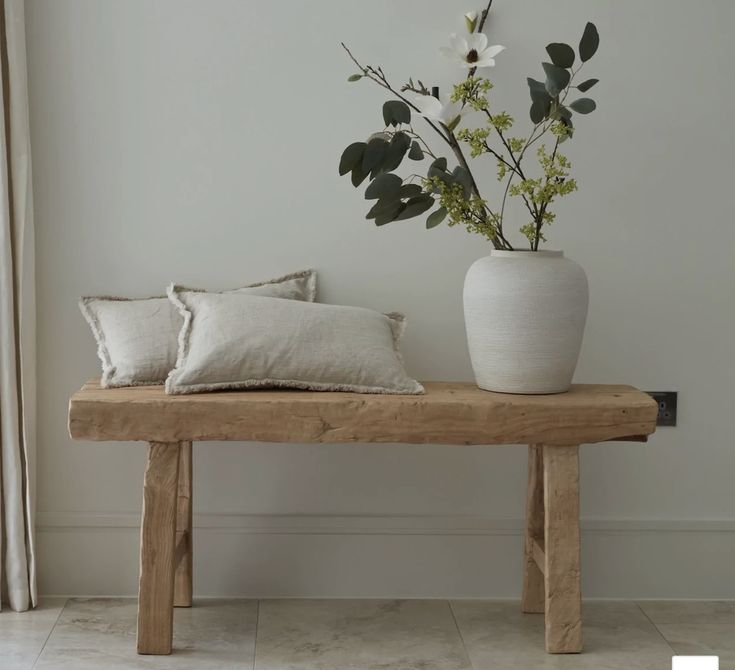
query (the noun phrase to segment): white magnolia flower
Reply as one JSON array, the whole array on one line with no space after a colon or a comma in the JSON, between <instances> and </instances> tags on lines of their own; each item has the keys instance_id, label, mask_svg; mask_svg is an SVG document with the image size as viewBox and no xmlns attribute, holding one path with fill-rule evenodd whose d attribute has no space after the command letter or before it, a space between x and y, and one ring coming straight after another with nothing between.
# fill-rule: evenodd
<instances>
[{"instance_id":1,"label":"white magnolia flower","mask_svg":"<svg viewBox=\"0 0 735 670\"><path fill-rule=\"evenodd\" d=\"M444 47L440 50L443 54L451 59L459 62L462 66L471 68L476 67L491 67L495 66L495 62L494 57L506 48L500 45L487 46L487 37L482 33L475 33L465 37L459 36L455 34L450 35L450 47Z\"/></svg>"},{"instance_id":2,"label":"white magnolia flower","mask_svg":"<svg viewBox=\"0 0 735 670\"><path fill-rule=\"evenodd\" d=\"M420 115L429 120L440 123L445 126L450 130L454 130L458 125L464 112L461 101L456 102L452 102L448 95L443 95L438 99L431 95L425 95L417 94L414 98L413 102L419 110Z\"/></svg>"},{"instance_id":3,"label":"white magnolia flower","mask_svg":"<svg viewBox=\"0 0 735 670\"><path fill-rule=\"evenodd\" d=\"M477 23L479 14L478 11L469 11L464 14L466 25L469 33L474 33Z\"/></svg>"}]
</instances>

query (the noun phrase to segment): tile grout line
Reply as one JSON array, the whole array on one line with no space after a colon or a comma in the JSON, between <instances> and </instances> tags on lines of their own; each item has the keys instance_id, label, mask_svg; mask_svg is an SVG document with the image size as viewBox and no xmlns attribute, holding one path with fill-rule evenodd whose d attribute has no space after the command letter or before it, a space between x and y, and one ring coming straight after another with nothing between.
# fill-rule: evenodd
<instances>
[{"instance_id":1,"label":"tile grout line","mask_svg":"<svg viewBox=\"0 0 735 670\"><path fill-rule=\"evenodd\" d=\"M475 668L468 650L462 633L458 623L456 615L452 606L451 600L447 598L446 602L453 620L463 648L466 657L469 664L470 668Z\"/></svg>"},{"instance_id":2,"label":"tile grout line","mask_svg":"<svg viewBox=\"0 0 735 670\"><path fill-rule=\"evenodd\" d=\"M44 641L31 667L31 669L35 668L46 646L58 623L61 616L69 602L69 598L65 598L63 606L59 610L59 612L53 624L50 628L49 632Z\"/></svg>"},{"instance_id":3,"label":"tile grout line","mask_svg":"<svg viewBox=\"0 0 735 670\"><path fill-rule=\"evenodd\" d=\"M645 611L641 606L637 600L633 601L643 615L651 624L672 652L672 655L676 655L676 651L673 647L669 641L651 618Z\"/></svg>"},{"instance_id":4,"label":"tile grout line","mask_svg":"<svg viewBox=\"0 0 735 670\"><path fill-rule=\"evenodd\" d=\"M253 656L252 670L256 670L256 662L257 646L259 625L260 609L261 600L259 598L256 602L256 617L254 637Z\"/></svg>"}]
</instances>

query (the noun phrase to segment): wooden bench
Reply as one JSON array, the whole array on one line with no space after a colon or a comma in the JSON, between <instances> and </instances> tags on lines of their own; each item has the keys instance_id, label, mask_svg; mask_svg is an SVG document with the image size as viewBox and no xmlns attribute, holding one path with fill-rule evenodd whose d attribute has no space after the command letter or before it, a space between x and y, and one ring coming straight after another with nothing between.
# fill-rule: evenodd
<instances>
[{"instance_id":1,"label":"wooden bench","mask_svg":"<svg viewBox=\"0 0 735 670\"><path fill-rule=\"evenodd\" d=\"M89 440L142 441L150 443L144 482L138 615L137 649L140 654L169 654L172 648L173 606L190 607L192 600L192 440L219 440L310 443L317 442L342 443L363 442L465 445L516 444L530 445L523 572L522 611L545 613L546 650L553 653L574 653L582 650L580 571L579 486L579 444L609 441L644 441L655 429L657 405L649 396L629 386L576 385L566 394L538 396L507 395L483 391L469 383L426 382L426 396L402 396L270 390L167 396L159 386L105 389L93 380L72 396L69 409L69 428L72 438Z\"/></svg>"}]
</instances>

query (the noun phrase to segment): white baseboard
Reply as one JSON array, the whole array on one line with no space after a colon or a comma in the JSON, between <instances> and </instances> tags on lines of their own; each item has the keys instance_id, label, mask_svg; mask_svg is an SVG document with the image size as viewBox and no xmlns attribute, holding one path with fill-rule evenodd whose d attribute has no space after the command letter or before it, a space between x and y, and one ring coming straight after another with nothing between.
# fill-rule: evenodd
<instances>
[{"instance_id":1,"label":"white baseboard","mask_svg":"<svg viewBox=\"0 0 735 670\"><path fill-rule=\"evenodd\" d=\"M283 597L366 597L515 598L520 594L522 520L458 516L378 516L195 514L195 594L202 596ZM583 588L585 597L612 598L735 598L735 520L583 519ZM40 513L37 518L40 589L43 594L134 595L137 589L139 513Z\"/></svg>"},{"instance_id":2,"label":"white baseboard","mask_svg":"<svg viewBox=\"0 0 735 670\"><path fill-rule=\"evenodd\" d=\"M193 520L194 528L224 532L293 534L384 535L519 535L523 532L523 519L505 519L486 516L374 515L301 515L195 514ZM704 520L622 519L600 519L588 518L580 521L583 533L688 533L735 532L735 519ZM140 513L116 513L62 512L58 513L41 513L37 515L36 532L60 532L65 530L98 529L106 530L140 528Z\"/></svg>"}]
</instances>

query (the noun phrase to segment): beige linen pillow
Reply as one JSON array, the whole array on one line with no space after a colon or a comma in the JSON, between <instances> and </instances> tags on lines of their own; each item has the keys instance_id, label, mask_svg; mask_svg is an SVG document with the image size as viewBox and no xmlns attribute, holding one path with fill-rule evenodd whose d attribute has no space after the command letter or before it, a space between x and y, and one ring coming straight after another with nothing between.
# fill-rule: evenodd
<instances>
[{"instance_id":1,"label":"beige linen pillow","mask_svg":"<svg viewBox=\"0 0 735 670\"><path fill-rule=\"evenodd\" d=\"M404 317L399 314L383 314L364 308L289 301L243 294L193 292L173 284L168 290L169 297L185 320L179 336L179 348L176 366L166 379L166 393L176 394L229 389L281 387L326 391L351 391L364 393L421 394L425 389L406 374L398 348L398 342L404 328Z\"/></svg>"},{"instance_id":2,"label":"beige linen pillow","mask_svg":"<svg viewBox=\"0 0 735 670\"><path fill-rule=\"evenodd\" d=\"M167 297L139 299L100 296L80 298L79 306L95 337L102 366L101 387L114 387L156 384L162 384L175 364L178 350L178 335L184 321ZM316 271L307 270L234 290L234 292L304 301L314 301L316 292Z\"/></svg>"}]
</instances>

